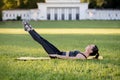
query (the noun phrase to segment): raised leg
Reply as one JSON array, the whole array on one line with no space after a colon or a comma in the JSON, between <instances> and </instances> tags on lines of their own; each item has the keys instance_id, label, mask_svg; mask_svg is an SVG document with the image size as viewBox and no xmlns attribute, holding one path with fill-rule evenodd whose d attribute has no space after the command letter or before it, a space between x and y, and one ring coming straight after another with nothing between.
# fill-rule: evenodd
<instances>
[{"instance_id":1,"label":"raised leg","mask_svg":"<svg viewBox=\"0 0 120 80\"><path fill-rule=\"evenodd\" d=\"M42 37L37 33L36 32L35 30L30 30L29 32L33 39L43 46L43 47L48 54L60 54L60 50L59 50L52 44Z\"/></svg>"},{"instance_id":2,"label":"raised leg","mask_svg":"<svg viewBox=\"0 0 120 80\"><path fill-rule=\"evenodd\" d=\"M52 44L49 42L36 32L28 22L23 22L25 31L28 31L29 33L35 41L37 41L41 46L42 44L42 46L52 59L52 56L49 55L53 54L51 55L55 54L62 55L62 52L58 49Z\"/></svg>"}]
</instances>

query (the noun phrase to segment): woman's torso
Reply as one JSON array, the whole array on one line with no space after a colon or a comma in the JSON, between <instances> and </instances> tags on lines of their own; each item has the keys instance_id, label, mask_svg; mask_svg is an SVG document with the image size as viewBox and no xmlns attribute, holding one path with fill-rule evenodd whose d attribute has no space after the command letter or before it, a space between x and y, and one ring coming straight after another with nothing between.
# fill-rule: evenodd
<instances>
[{"instance_id":1,"label":"woman's torso","mask_svg":"<svg viewBox=\"0 0 120 80\"><path fill-rule=\"evenodd\" d=\"M75 51L63 52L62 55L65 56L68 52L69 56L70 57L76 57L77 54L82 53L80 51L76 50Z\"/></svg>"},{"instance_id":2,"label":"woman's torso","mask_svg":"<svg viewBox=\"0 0 120 80\"><path fill-rule=\"evenodd\" d=\"M66 56L73 57L77 57L78 54L80 54L86 58L87 58L83 53L77 50L73 50L75 51L64 52L63 51L62 56Z\"/></svg>"}]
</instances>

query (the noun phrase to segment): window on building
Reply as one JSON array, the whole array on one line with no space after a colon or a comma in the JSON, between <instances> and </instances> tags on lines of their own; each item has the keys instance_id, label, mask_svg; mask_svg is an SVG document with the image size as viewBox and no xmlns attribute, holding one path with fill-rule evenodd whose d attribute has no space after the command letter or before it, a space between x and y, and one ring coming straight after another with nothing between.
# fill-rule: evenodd
<instances>
[{"instance_id":1,"label":"window on building","mask_svg":"<svg viewBox=\"0 0 120 80\"><path fill-rule=\"evenodd\" d=\"M50 20L50 14L48 12L47 16L47 20Z\"/></svg>"},{"instance_id":2,"label":"window on building","mask_svg":"<svg viewBox=\"0 0 120 80\"><path fill-rule=\"evenodd\" d=\"M14 18L15 17L18 15L14 14Z\"/></svg>"},{"instance_id":3,"label":"window on building","mask_svg":"<svg viewBox=\"0 0 120 80\"><path fill-rule=\"evenodd\" d=\"M65 20L65 17L63 13L62 16L62 20Z\"/></svg>"},{"instance_id":4,"label":"window on building","mask_svg":"<svg viewBox=\"0 0 120 80\"><path fill-rule=\"evenodd\" d=\"M8 14L6 14L6 17L8 17Z\"/></svg>"},{"instance_id":5,"label":"window on building","mask_svg":"<svg viewBox=\"0 0 120 80\"><path fill-rule=\"evenodd\" d=\"M57 13L55 13L55 14L54 17L55 15L55 20L57 20Z\"/></svg>"},{"instance_id":6,"label":"window on building","mask_svg":"<svg viewBox=\"0 0 120 80\"><path fill-rule=\"evenodd\" d=\"M69 20L72 20L72 14L69 14Z\"/></svg>"},{"instance_id":7,"label":"window on building","mask_svg":"<svg viewBox=\"0 0 120 80\"><path fill-rule=\"evenodd\" d=\"M11 17L11 14L9 14L9 17Z\"/></svg>"},{"instance_id":8,"label":"window on building","mask_svg":"<svg viewBox=\"0 0 120 80\"><path fill-rule=\"evenodd\" d=\"M117 13L116 12L115 16L118 17Z\"/></svg>"},{"instance_id":9,"label":"window on building","mask_svg":"<svg viewBox=\"0 0 120 80\"><path fill-rule=\"evenodd\" d=\"M29 17L29 14L27 14L27 17Z\"/></svg>"},{"instance_id":10,"label":"window on building","mask_svg":"<svg viewBox=\"0 0 120 80\"><path fill-rule=\"evenodd\" d=\"M77 12L76 16L76 20L79 20L79 14Z\"/></svg>"},{"instance_id":11,"label":"window on building","mask_svg":"<svg viewBox=\"0 0 120 80\"><path fill-rule=\"evenodd\" d=\"M24 17L26 17L26 14L24 14Z\"/></svg>"},{"instance_id":12,"label":"window on building","mask_svg":"<svg viewBox=\"0 0 120 80\"><path fill-rule=\"evenodd\" d=\"M71 20L72 20L72 7L70 8L68 8L68 14L69 12L68 16L68 19Z\"/></svg>"}]
</instances>

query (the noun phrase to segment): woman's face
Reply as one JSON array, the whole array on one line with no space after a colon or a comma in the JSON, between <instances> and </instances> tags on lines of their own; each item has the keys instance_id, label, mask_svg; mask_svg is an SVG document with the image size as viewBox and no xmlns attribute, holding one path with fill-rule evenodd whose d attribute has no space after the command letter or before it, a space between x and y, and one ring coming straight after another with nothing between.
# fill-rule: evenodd
<instances>
[{"instance_id":1,"label":"woman's face","mask_svg":"<svg viewBox=\"0 0 120 80\"><path fill-rule=\"evenodd\" d=\"M88 45L85 49L88 53L92 53L94 51L92 50L95 45Z\"/></svg>"}]
</instances>

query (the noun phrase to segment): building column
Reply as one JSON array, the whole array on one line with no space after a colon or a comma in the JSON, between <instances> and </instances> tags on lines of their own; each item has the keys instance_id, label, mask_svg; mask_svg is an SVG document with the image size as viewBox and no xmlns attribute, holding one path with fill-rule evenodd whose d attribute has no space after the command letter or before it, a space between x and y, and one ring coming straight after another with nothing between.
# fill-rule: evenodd
<instances>
[{"instance_id":1,"label":"building column","mask_svg":"<svg viewBox=\"0 0 120 80\"><path fill-rule=\"evenodd\" d=\"M61 18L62 13L62 9L60 8L58 8L58 13L57 11L58 16L58 20L62 20L62 16Z\"/></svg>"},{"instance_id":2,"label":"building column","mask_svg":"<svg viewBox=\"0 0 120 80\"><path fill-rule=\"evenodd\" d=\"M51 8L51 20L54 20L54 16L55 12L54 14L54 10L55 9Z\"/></svg>"},{"instance_id":3,"label":"building column","mask_svg":"<svg viewBox=\"0 0 120 80\"><path fill-rule=\"evenodd\" d=\"M72 20L76 20L76 8L72 8Z\"/></svg>"},{"instance_id":4,"label":"building column","mask_svg":"<svg viewBox=\"0 0 120 80\"><path fill-rule=\"evenodd\" d=\"M68 8L65 8L65 20L69 20L68 17L69 13L68 12Z\"/></svg>"}]
</instances>

